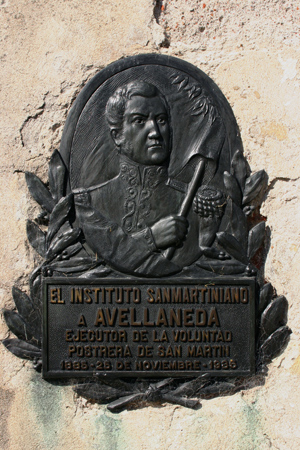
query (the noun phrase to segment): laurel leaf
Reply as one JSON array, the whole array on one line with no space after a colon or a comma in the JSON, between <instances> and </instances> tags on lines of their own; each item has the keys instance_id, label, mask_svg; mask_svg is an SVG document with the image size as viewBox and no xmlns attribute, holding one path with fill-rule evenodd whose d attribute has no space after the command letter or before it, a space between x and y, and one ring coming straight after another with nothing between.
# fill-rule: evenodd
<instances>
[{"instance_id":1,"label":"laurel leaf","mask_svg":"<svg viewBox=\"0 0 300 450\"><path fill-rule=\"evenodd\" d=\"M12 289L12 295L20 317L25 323L25 327L27 335L33 338L36 342L40 342L42 333L41 326L41 316L39 310L37 310L32 301L27 294L21 291L21 290L14 286Z\"/></svg>"},{"instance_id":2,"label":"laurel leaf","mask_svg":"<svg viewBox=\"0 0 300 450\"><path fill-rule=\"evenodd\" d=\"M68 259L76 254L81 250L83 250L82 244L80 242L76 242L76 243L71 245L67 247L64 253Z\"/></svg>"},{"instance_id":3,"label":"laurel leaf","mask_svg":"<svg viewBox=\"0 0 300 450\"><path fill-rule=\"evenodd\" d=\"M31 342L33 342L39 345L41 344L42 336L42 323L41 316L39 312L40 311L35 310L27 323L27 327L28 331L32 334L33 338L32 337Z\"/></svg>"},{"instance_id":4,"label":"laurel leaf","mask_svg":"<svg viewBox=\"0 0 300 450\"><path fill-rule=\"evenodd\" d=\"M4 310L3 312L4 318L9 329L18 337L23 340L27 340L27 338L26 325L24 321L18 313L8 310Z\"/></svg>"},{"instance_id":5,"label":"laurel leaf","mask_svg":"<svg viewBox=\"0 0 300 450\"><path fill-rule=\"evenodd\" d=\"M78 265L73 265L73 261L71 262L69 262L69 266L63 267L58 265L58 263L56 263L50 266L52 269L58 272L61 272L65 274L70 273L77 273L90 270L96 266L96 264L95 262Z\"/></svg>"},{"instance_id":6,"label":"laurel leaf","mask_svg":"<svg viewBox=\"0 0 300 450\"><path fill-rule=\"evenodd\" d=\"M279 327L275 332L270 335L262 345L260 349L261 358L263 362L267 362L272 360L273 358L278 356L284 349L289 341L289 337L292 332L288 326Z\"/></svg>"},{"instance_id":7,"label":"laurel leaf","mask_svg":"<svg viewBox=\"0 0 300 450\"><path fill-rule=\"evenodd\" d=\"M261 314L265 309L271 300L273 295L273 286L270 284L272 283L268 283L264 285L260 291L259 302L258 308L258 312Z\"/></svg>"},{"instance_id":8,"label":"laurel leaf","mask_svg":"<svg viewBox=\"0 0 300 450\"><path fill-rule=\"evenodd\" d=\"M206 115L208 111L209 107L207 101L208 100L204 97L201 97L199 100L198 99L192 109L191 115L193 115L193 116L202 114Z\"/></svg>"},{"instance_id":9,"label":"laurel leaf","mask_svg":"<svg viewBox=\"0 0 300 450\"><path fill-rule=\"evenodd\" d=\"M7 349L16 356L20 358L25 359L33 360L41 357L41 350L37 347L29 343L22 340L16 339L6 339L2 341L2 342Z\"/></svg>"},{"instance_id":10,"label":"laurel leaf","mask_svg":"<svg viewBox=\"0 0 300 450\"><path fill-rule=\"evenodd\" d=\"M190 87L187 89L187 90L189 98L191 99L194 92L195 92L196 88L196 86L194 85Z\"/></svg>"},{"instance_id":11,"label":"laurel leaf","mask_svg":"<svg viewBox=\"0 0 300 450\"><path fill-rule=\"evenodd\" d=\"M53 209L55 204L54 200L52 197L50 192L46 186L35 174L26 171L25 176L26 182L30 193L37 202L41 206L50 213Z\"/></svg>"},{"instance_id":12,"label":"laurel leaf","mask_svg":"<svg viewBox=\"0 0 300 450\"><path fill-rule=\"evenodd\" d=\"M130 394L130 392L122 391L106 385L95 383L85 383L74 387L73 386L73 390L79 395L87 399L96 401L99 403L104 403L115 400L121 396Z\"/></svg>"},{"instance_id":13,"label":"laurel leaf","mask_svg":"<svg viewBox=\"0 0 300 450\"><path fill-rule=\"evenodd\" d=\"M38 275L35 274L40 272L39 267L36 273L35 271L31 276L30 279L30 297L33 303L36 310L40 312L41 312L42 304L42 299L41 286L42 278L40 274Z\"/></svg>"},{"instance_id":14,"label":"laurel leaf","mask_svg":"<svg viewBox=\"0 0 300 450\"><path fill-rule=\"evenodd\" d=\"M242 152L238 149L234 154L231 163L231 174L234 175L237 180L242 192L244 191L245 183L247 176L247 175L250 171L250 169L244 157Z\"/></svg>"},{"instance_id":15,"label":"laurel leaf","mask_svg":"<svg viewBox=\"0 0 300 450\"><path fill-rule=\"evenodd\" d=\"M49 222L49 213L46 211L44 210L40 212L35 219L35 222L39 225L41 225L48 226Z\"/></svg>"},{"instance_id":16,"label":"laurel leaf","mask_svg":"<svg viewBox=\"0 0 300 450\"><path fill-rule=\"evenodd\" d=\"M202 398L206 396L225 394L223 393L229 392L235 389L235 385L233 383L223 382L216 382L212 384L201 389L198 395L201 399Z\"/></svg>"},{"instance_id":17,"label":"laurel leaf","mask_svg":"<svg viewBox=\"0 0 300 450\"><path fill-rule=\"evenodd\" d=\"M180 82L179 87L179 89L183 89L188 83L189 79L188 77L184 77L184 79Z\"/></svg>"},{"instance_id":18,"label":"laurel leaf","mask_svg":"<svg viewBox=\"0 0 300 450\"><path fill-rule=\"evenodd\" d=\"M101 267L95 266L97 267L93 267L80 276L80 278L87 279L92 279L96 277L98 278L101 277L105 277L113 271L111 269L104 266L99 266Z\"/></svg>"},{"instance_id":19,"label":"laurel leaf","mask_svg":"<svg viewBox=\"0 0 300 450\"><path fill-rule=\"evenodd\" d=\"M232 235L239 243L243 249L243 251L246 255L247 251L248 235L248 229L247 220L241 208L229 197L224 213L219 230L220 231L224 231Z\"/></svg>"},{"instance_id":20,"label":"laurel leaf","mask_svg":"<svg viewBox=\"0 0 300 450\"><path fill-rule=\"evenodd\" d=\"M123 408L124 408L131 403L137 402L137 401L146 399L145 398L145 394L143 393L132 393L132 394L125 396L122 395L121 397L111 403L107 406L107 409L112 412L117 411Z\"/></svg>"},{"instance_id":21,"label":"laurel leaf","mask_svg":"<svg viewBox=\"0 0 300 450\"><path fill-rule=\"evenodd\" d=\"M31 341L36 344L40 345L41 339L41 320L39 315L37 311L33 311L32 316L28 322L23 319L20 314L14 311L4 310L3 313L6 323L10 330L19 338L26 341Z\"/></svg>"},{"instance_id":22,"label":"laurel leaf","mask_svg":"<svg viewBox=\"0 0 300 450\"><path fill-rule=\"evenodd\" d=\"M245 204L249 203L263 191L264 191L267 185L268 176L264 170L262 170L255 173L248 178L247 179L245 185L243 200L243 204Z\"/></svg>"},{"instance_id":23,"label":"laurel leaf","mask_svg":"<svg viewBox=\"0 0 300 450\"><path fill-rule=\"evenodd\" d=\"M34 337L34 331L28 325L21 317L17 312L12 311L8 310L4 310L3 313L6 323L10 330L20 339L27 341L33 340L36 341L40 341L39 336Z\"/></svg>"},{"instance_id":24,"label":"laurel leaf","mask_svg":"<svg viewBox=\"0 0 300 450\"><path fill-rule=\"evenodd\" d=\"M40 256L45 257L46 245L46 236L44 232L33 222L29 220L27 220L26 231L27 231L27 235L29 242L31 245L37 252Z\"/></svg>"},{"instance_id":25,"label":"laurel leaf","mask_svg":"<svg viewBox=\"0 0 300 450\"><path fill-rule=\"evenodd\" d=\"M204 387L208 382L207 380L208 374L203 375L196 378L181 384L178 388L173 391L172 390L172 395L177 396L191 396L196 395L198 391Z\"/></svg>"},{"instance_id":26,"label":"laurel leaf","mask_svg":"<svg viewBox=\"0 0 300 450\"><path fill-rule=\"evenodd\" d=\"M64 163L58 150L55 150L52 155L49 165L49 183L50 191L56 203L64 196L65 184L66 169Z\"/></svg>"},{"instance_id":27,"label":"laurel leaf","mask_svg":"<svg viewBox=\"0 0 300 450\"><path fill-rule=\"evenodd\" d=\"M215 273L221 275L230 275L235 274L244 273L246 269L246 265L241 263L241 262L229 260L225 261L223 261L212 259L208 260L208 259L204 260L200 259L196 264L198 266L204 269Z\"/></svg>"},{"instance_id":28,"label":"laurel leaf","mask_svg":"<svg viewBox=\"0 0 300 450\"><path fill-rule=\"evenodd\" d=\"M198 97L202 94L202 88L199 86L195 86L195 89L193 89L193 93L192 91L190 97L192 99L194 99Z\"/></svg>"},{"instance_id":29,"label":"laurel leaf","mask_svg":"<svg viewBox=\"0 0 300 450\"><path fill-rule=\"evenodd\" d=\"M67 217L71 209L73 201L73 194L70 194L65 197L61 198L54 208L50 216L49 226L47 236L47 247L48 247L54 236L58 231L63 224L67 219Z\"/></svg>"},{"instance_id":30,"label":"laurel leaf","mask_svg":"<svg viewBox=\"0 0 300 450\"><path fill-rule=\"evenodd\" d=\"M224 179L224 183L227 193L238 206L241 206L242 198L242 193L238 183L235 177L227 172L226 170L223 175Z\"/></svg>"},{"instance_id":31,"label":"laurel leaf","mask_svg":"<svg viewBox=\"0 0 300 450\"><path fill-rule=\"evenodd\" d=\"M76 257L69 260L65 260L52 262L51 264L51 268L55 270L60 268L63 269L69 267L71 263L73 267L79 266L84 264L85 265L89 265L94 264L97 262L95 260L90 257Z\"/></svg>"},{"instance_id":32,"label":"laurel leaf","mask_svg":"<svg viewBox=\"0 0 300 450\"><path fill-rule=\"evenodd\" d=\"M191 116L198 116L202 114L202 110L198 109L196 110L194 110L191 114Z\"/></svg>"},{"instance_id":33,"label":"laurel leaf","mask_svg":"<svg viewBox=\"0 0 300 450\"><path fill-rule=\"evenodd\" d=\"M261 246L263 242L265 234L265 222L261 222L252 228L249 233L248 242L248 256L250 260L256 253Z\"/></svg>"},{"instance_id":34,"label":"laurel leaf","mask_svg":"<svg viewBox=\"0 0 300 450\"><path fill-rule=\"evenodd\" d=\"M288 301L284 296L280 296L273 300L267 307L262 314L261 319L261 328L263 335L267 336L271 335L274 331L283 326L287 324L288 305Z\"/></svg>"},{"instance_id":35,"label":"laurel leaf","mask_svg":"<svg viewBox=\"0 0 300 450\"><path fill-rule=\"evenodd\" d=\"M81 229L79 228L75 228L71 230L61 234L53 241L49 248L47 252L47 258L52 258L60 253L70 245L74 243L79 237L81 233Z\"/></svg>"},{"instance_id":36,"label":"laurel leaf","mask_svg":"<svg viewBox=\"0 0 300 450\"><path fill-rule=\"evenodd\" d=\"M220 245L224 248L227 253L237 260L247 265L249 260L248 259L242 247L235 237L234 237L228 233L224 232L218 232L216 235L218 241Z\"/></svg>"},{"instance_id":37,"label":"laurel leaf","mask_svg":"<svg viewBox=\"0 0 300 450\"><path fill-rule=\"evenodd\" d=\"M180 83L184 80L184 76L180 74L176 73L178 74L174 74L171 78L173 78L172 82L170 83L174 84L178 84Z\"/></svg>"},{"instance_id":38,"label":"laurel leaf","mask_svg":"<svg viewBox=\"0 0 300 450\"><path fill-rule=\"evenodd\" d=\"M12 291L13 298L18 311L20 315L23 319L26 322L30 322L34 310L34 306L31 300L26 293L23 292L15 286L13 286Z\"/></svg>"},{"instance_id":39,"label":"laurel leaf","mask_svg":"<svg viewBox=\"0 0 300 450\"><path fill-rule=\"evenodd\" d=\"M173 404L177 404L188 408L194 409L200 405L199 401L195 399L188 399L185 397L174 396L173 392L169 392L171 393L162 394L162 400Z\"/></svg>"},{"instance_id":40,"label":"laurel leaf","mask_svg":"<svg viewBox=\"0 0 300 450\"><path fill-rule=\"evenodd\" d=\"M193 116L206 115L208 110L208 106L207 105L203 108L196 109L190 114Z\"/></svg>"}]
</instances>

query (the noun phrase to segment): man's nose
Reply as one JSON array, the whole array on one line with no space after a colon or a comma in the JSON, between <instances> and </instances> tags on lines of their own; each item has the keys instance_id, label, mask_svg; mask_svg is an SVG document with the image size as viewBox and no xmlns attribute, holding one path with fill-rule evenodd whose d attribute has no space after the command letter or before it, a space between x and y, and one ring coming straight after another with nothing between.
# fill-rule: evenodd
<instances>
[{"instance_id":1,"label":"man's nose","mask_svg":"<svg viewBox=\"0 0 300 450\"><path fill-rule=\"evenodd\" d=\"M149 125L148 136L153 139L154 138L160 137L160 131L156 121L153 119L149 121Z\"/></svg>"}]
</instances>

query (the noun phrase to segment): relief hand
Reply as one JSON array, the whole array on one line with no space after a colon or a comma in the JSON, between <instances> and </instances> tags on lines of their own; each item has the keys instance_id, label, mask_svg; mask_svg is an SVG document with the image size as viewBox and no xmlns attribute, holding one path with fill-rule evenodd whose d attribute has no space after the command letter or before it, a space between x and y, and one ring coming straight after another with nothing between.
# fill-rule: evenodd
<instances>
[{"instance_id":1,"label":"relief hand","mask_svg":"<svg viewBox=\"0 0 300 450\"><path fill-rule=\"evenodd\" d=\"M151 231L155 242L156 247L159 249L164 249L173 246L177 246L183 241L186 236L188 228L188 220L181 216L175 215L171 215L159 221L151 227Z\"/></svg>"}]
</instances>

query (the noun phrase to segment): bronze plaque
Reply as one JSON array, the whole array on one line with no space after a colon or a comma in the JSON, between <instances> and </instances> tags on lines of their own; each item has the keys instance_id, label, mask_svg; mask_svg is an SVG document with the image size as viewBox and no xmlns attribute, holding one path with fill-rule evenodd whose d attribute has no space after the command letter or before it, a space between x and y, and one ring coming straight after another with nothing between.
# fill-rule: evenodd
<instances>
[{"instance_id":1,"label":"bronze plaque","mask_svg":"<svg viewBox=\"0 0 300 450\"><path fill-rule=\"evenodd\" d=\"M286 326L288 305L285 296L277 296L272 286L264 280L266 230L264 217L260 216L260 206L267 190L268 177L264 169L252 173L244 154L239 130L229 103L214 82L198 68L182 60L164 55L154 54L134 56L117 61L99 72L85 86L72 106L65 124L59 151L55 150L49 162L49 183L45 184L33 173L26 173L26 181L31 194L41 207L41 213L26 224L29 243L43 259L30 276L28 295L14 286L13 295L17 310L4 310L6 323L16 338L4 339L3 344L16 356L32 360L36 370L41 370L45 378L90 377L73 388L78 394L102 403L110 402L109 409L116 410L141 400L163 400L195 408L199 401L187 397L201 397L236 391L244 384L240 377L259 371L266 373L265 365L286 346L291 330Z\"/></svg>"}]
</instances>

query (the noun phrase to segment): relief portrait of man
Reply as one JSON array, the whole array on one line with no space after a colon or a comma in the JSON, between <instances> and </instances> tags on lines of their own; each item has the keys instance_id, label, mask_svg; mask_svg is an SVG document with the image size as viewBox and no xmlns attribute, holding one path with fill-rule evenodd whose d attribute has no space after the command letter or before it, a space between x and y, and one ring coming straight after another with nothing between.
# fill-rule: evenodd
<instances>
[{"instance_id":1,"label":"relief portrait of man","mask_svg":"<svg viewBox=\"0 0 300 450\"><path fill-rule=\"evenodd\" d=\"M220 187L208 185L217 170L219 155L225 139L224 127L219 119L215 120L205 119L200 135L189 141L184 163L176 156L175 164L182 166L174 178L169 175L169 167L174 147L174 127L171 109L165 97L154 84L145 81L135 80L118 87L109 97L105 107L105 118L114 150L118 155L119 166L115 176L105 181L83 188L73 189L77 219L83 231L87 246L113 268L123 273L142 276L159 277L179 273L183 268L191 265L203 255L222 260L228 255L212 246L223 216L226 203L226 198ZM195 170L200 170L199 184L193 193L189 188ZM185 214L180 213L181 208L188 195L190 198L190 206ZM184 131L188 135L190 130Z\"/></svg>"}]
</instances>

